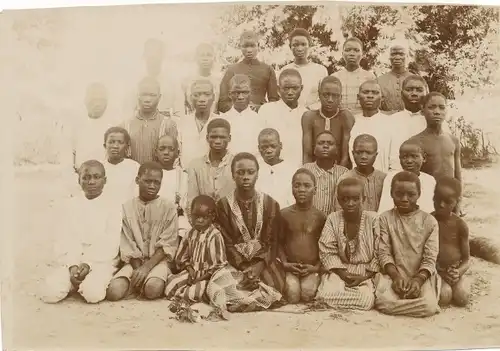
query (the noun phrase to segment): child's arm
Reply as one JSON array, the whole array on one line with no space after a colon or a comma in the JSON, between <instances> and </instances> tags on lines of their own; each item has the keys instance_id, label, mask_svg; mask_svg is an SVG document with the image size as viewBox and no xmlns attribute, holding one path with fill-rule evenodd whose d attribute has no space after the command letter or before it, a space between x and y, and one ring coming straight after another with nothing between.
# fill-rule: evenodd
<instances>
[{"instance_id":1,"label":"child's arm","mask_svg":"<svg viewBox=\"0 0 500 351\"><path fill-rule=\"evenodd\" d=\"M274 70L270 65L269 67L270 73L270 77L268 82L267 91L267 97L269 102L278 101L280 98L278 91L277 81L276 74Z\"/></svg>"},{"instance_id":2,"label":"child's arm","mask_svg":"<svg viewBox=\"0 0 500 351\"><path fill-rule=\"evenodd\" d=\"M218 230L214 234L209 244L210 260L209 262L212 264L205 274L198 278L197 281L201 281L210 279L215 272L227 264L227 260L225 252L224 241L221 234Z\"/></svg>"},{"instance_id":3,"label":"child's arm","mask_svg":"<svg viewBox=\"0 0 500 351\"><path fill-rule=\"evenodd\" d=\"M137 259L141 260L143 258L143 254L137 245L135 241L134 234L131 228L124 206L122 206L122 211L123 215L122 224L120 244L120 256L121 260L125 263L129 263L133 259Z\"/></svg>"},{"instance_id":4,"label":"child's arm","mask_svg":"<svg viewBox=\"0 0 500 351\"><path fill-rule=\"evenodd\" d=\"M377 217L373 220L372 228L374 240L374 252L373 257L369 264L367 265L366 270L366 275L370 277L370 278L376 273L380 271L380 267L379 263L378 252L377 253L380 243L380 229L379 218Z\"/></svg>"},{"instance_id":5,"label":"child's arm","mask_svg":"<svg viewBox=\"0 0 500 351\"><path fill-rule=\"evenodd\" d=\"M226 71L221 81L220 88L220 94L218 104L218 110L222 113L224 113L230 110L232 105L231 100L229 95L230 83L231 78L234 76L234 72L233 72L231 67L229 67Z\"/></svg>"},{"instance_id":6,"label":"child's arm","mask_svg":"<svg viewBox=\"0 0 500 351\"><path fill-rule=\"evenodd\" d=\"M237 269L242 269L242 264L246 261L242 255L236 250L231 233L232 229L228 223L232 223L228 217L228 214L224 210L219 200L217 204L216 211L217 215L216 216L217 223L221 232L225 246L226 251L227 259L230 264Z\"/></svg>"},{"instance_id":7,"label":"child's arm","mask_svg":"<svg viewBox=\"0 0 500 351\"><path fill-rule=\"evenodd\" d=\"M459 141L457 137L452 136L453 139L455 143L454 162L454 176L462 185L462 181L461 156L461 146Z\"/></svg>"},{"instance_id":8,"label":"child's arm","mask_svg":"<svg viewBox=\"0 0 500 351\"><path fill-rule=\"evenodd\" d=\"M350 111L347 109L341 112L344 116L344 121L342 133L341 150L340 165L349 168L349 145L350 135L352 128L354 124L354 117Z\"/></svg>"},{"instance_id":9,"label":"child's arm","mask_svg":"<svg viewBox=\"0 0 500 351\"><path fill-rule=\"evenodd\" d=\"M469 269L470 260L469 231L468 227L465 221L458 217L458 222L459 238L461 253L461 262L457 270L461 278L465 272Z\"/></svg>"},{"instance_id":10,"label":"child's arm","mask_svg":"<svg viewBox=\"0 0 500 351\"><path fill-rule=\"evenodd\" d=\"M178 248L176 252L174 262L175 260L175 264L179 270L184 270L189 264L190 262L188 242L189 233L182 238L181 239Z\"/></svg>"},{"instance_id":11,"label":"child's arm","mask_svg":"<svg viewBox=\"0 0 500 351\"><path fill-rule=\"evenodd\" d=\"M434 217L430 217L430 219L424 223L424 227L426 231L431 232L425 243L421 263L417 274L427 271L427 278L436 272L436 266L437 258L439 251L439 226L437 222Z\"/></svg>"},{"instance_id":12,"label":"child's arm","mask_svg":"<svg viewBox=\"0 0 500 351\"><path fill-rule=\"evenodd\" d=\"M309 115L309 112L305 112L303 115L301 120L303 136L302 135L303 160L303 164L308 163L313 161L313 128L311 119Z\"/></svg>"},{"instance_id":13,"label":"child's arm","mask_svg":"<svg viewBox=\"0 0 500 351\"><path fill-rule=\"evenodd\" d=\"M177 248L178 242L178 222L177 211L175 205L169 203L165 206L167 207L163 219L164 222L163 227L164 228L162 232L159 236L159 239L155 245L155 249L162 249L165 255L164 258L167 258L168 261L172 261L174 259Z\"/></svg>"},{"instance_id":14,"label":"child's arm","mask_svg":"<svg viewBox=\"0 0 500 351\"><path fill-rule=\"evenodd\" d=\"M333 222L332 217L329 216L326 220L325 224L322 231L320 238L318 242L319 250L319 255L320 261L323 267L328 271L335 271L335 273L342 277L342 275L347 274L347 268L341 260L339 256L339 249L338 244L335 233L335 227Z\"/></svg>"}]
</instances>

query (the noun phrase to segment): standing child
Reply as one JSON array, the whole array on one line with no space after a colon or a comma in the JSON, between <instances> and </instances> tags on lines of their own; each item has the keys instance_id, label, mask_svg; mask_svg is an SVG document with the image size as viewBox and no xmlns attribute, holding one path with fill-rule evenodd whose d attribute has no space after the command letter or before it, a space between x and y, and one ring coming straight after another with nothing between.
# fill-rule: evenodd
<instances>
[{"instance_id":1,"label":"standing child","mask_svg":"<svg viewBox=\"0 0 500 351\"><path fill-rule=\"evenodd\" d=\"M314 151L316 157L316 161L311 163L306 163L304 167L312 172L316 178L317 190L313 198L313 206L322 212L327 217L334 209L334 200L336 192L336 187L338 180L344 173L348 172L347 168L336 164L337 155L336 140L333 134L327 130L319 133L316 139L316 145Z\"/></svg>"},{"instance_id":2,"label":"standing child","mask_svg":"<svg viewBox=\"0 0 500 351\"><path fill-rule=\"evenodd\" d=\"M158 195L162 183L163 171L161 166L154 162L146 162L140 166L136 180L139 191L139 196L132 198L123 205L123 219L120 250L120 257L125 264L113 278L108 289L107 299L113 301L120 300L127 296L130 291L151 300L159 298L163 295L167 279L170 272L170 265L173 260L178 244L178 230L177 211L174 204Z\"/></svg>"},{"instance_id":3,"label":"standing child","mask_svg":"<svg viewBox=\"0 0 500 351\"><path fill-rule=\"evenodd\" d=\"M316 190L316 180L313 174L304 167L295 172L292 178L292 190L295 200L295 204L281 210L281 215L283 219L283 237L280 244L280 259L284 267L286 274L285 296L288 303L310 302L315 296L320 280L321 266L318 253L318 243L326 218L324 214L313 206L313 200Z\"/></svg>"},{"instance_id":4,"label":"standing child","mask_svg":"<svg viewBox=\"0 0 500 351\"><path fill-rule=\"evenodd\" d=\"M440 281L436 273L436 262L439 250L439 228L436 219L430 214L419 209L417 202L421 192L419 177L414 173L403 171L396 174L392 180L391 187L391 193L394 203L394 208L383 213L379 217L380 229L379 260L381 272L375 278L375 308L383 313L391 315L403 315L413 317L425 317L433 315L439 312L438 300L440 291Z\"/></svg>"},{"instance_id":5,"label":"standing child","mask_svg":"<svg viewBox=\"0 0 500 351\"><path fill-rule=\"evenodd\" d=\"M243 55L243 60L233 65L229 66L221 81L218 109L222 114L230 110L233 100L230 96L231 86L231 81L232 77L238 74L246 75L250 77L251 84L249 93L251 102L250 107L257 112L261 105L269 101L278 101L279 99L277 88L276 74L273 68L257 59L258 47L258 37L256 33L249 31L244 31L240 38L240 48Z\"/></svg>"},{"instance_id":6,"label":"standing child","mask_svg":"<svg viewBox=\"0 0 500 351\"><path fill-rule=\"evenodd\" d=\"M354 169L348 171L339 178L339 184L343 179L350 178L355 178L359 180L363 183L363 187L362 208L367 211L372 211L377 212L379 207L380 201L382 194L384 182L387 174L379 170L374 168L375 159L379 156L377 150L378 145L377 141L373 136L366 134L361 134L354 139L353 150L354 159L356 166ZM341 206L337 197L335 200L335 210L340 210Z\"/></svg>"},{"instance_id":7,"label":"standing child","mask_svg":"<svg viewBox=\"0 0 500 351\"><path fill-rule=\"evenodd\" d=\"M350 136L350 132L354 124L354 117L348 110L340 108L342 85L339 79L335 77L329 76L322 80L319 87L319 95L321 106L320 110L308 111L302 116L302 127L303 135L302 139L303 147L303 163L314 162L314 149L315 141L319 133L326 131L330 132L334 136L336 143L336 149L338 152L336 156L336 162L345 167L349 166L348 144Z\"/></svg>"},{"instance_id":8,"label":"standing child","mask_svg":"<svg viewBox=\"0 0 500 351\"><path fill-rule=\"evenodd\" d=\"M117 199L120 207L127 200L134 196L137 191L137 187L135 180L139 166L137 162L133 160L125 158L126 152L130 144L130 137L128 133L124 128L118 127L110 127L104 135L104 145L107 157L104 166L106 170L107 180L106 192L110 192L115 199Z\"/></svg>"},{"instance_id":9,"label":"standing child","mask_svg":"<svg viewBox=\"0 0 500 351\"><path fill-rule=\"evenodd\" d=\"M83 194L72 199L69 208L65 208L69 216L62 216L63 230L57 261L58 266L54 268L46 281L46 286L41 299L47 303L56 303L64 299L72 291L76 291L89 303L97 303L105 299L107 287L116 269L120 238L120 214L119 207L113 205L108 195L103 195L103 189L106 182L106 175L104 167L101 163L95 160L82 162L79 171L79 181Z\"/></svg>"},{"instance_id":10,"label":"standing child","mask_svg":"<svg viewBox=\"0 0 500 351\"><path fill-rule=\"evenodd\" d=\"M362 203L363 185L357 178L348 178L341 181L338 186L337 195L341 210L330 214L327 219L319 241L319 248L321 263L328 272L323 276L321 284L318 289L317 300L325 302L333 308L346 308L368 310L373 308L375 297L372 279L379 270L378 256L379 234L379 226L376 212L362 210Z\"/></svg>"},{"instance_id":11,"label":"standing child","mask_svg":"<svg viewBox=\"0 0 500 351\"><path fill-rule=\"evenodd\" d=\"M413 173L418 176L421 186L421 192L419 196L419 208L428 213L433 212L434 208L433 201L434 189L437 181L431 176L425 173L421 172L422 165L425 161L425 155L420 144L414 141L407 140L400 147L399 155L400 163L404 171L407 171ZM391 192L391 185L394 177L397 172L392 170L385 178L378 213L382 213L389 210L394 207Z\"/></svg>"},{"instance_id":12,"label":"standing child","mask_svg":"<svg viewBox=\"0 0 500 351\"><path fill-rule=\"evenodd\" d=\"M294 203L291 193L290 184L286 181L292 178L295 168L293 164L281 158L281 152L282 146L279 133L275 129L267 128L259 132L258 142L258 146L260 153L258 160L260 168L257 186L262 192L267 194L277 201L281 208L289 206Z\"/></svg>"},{"instance_id":13,"label":"standing child","mask_svg":"<svg viewBox=\"0 0 500 351\"><path fill-rule=\"evenodd\" d=\"M452 212L456 206L461 194L461 185L459 181L451 177L444 176L437 181L434 197L434 202L435 210L432 214L437 220L439 227L439 252L437 260L437 271L442 280L441 284L440 305L445 307L451 303L461 307L466 306L469 300L470 290L470 285L464 275L467 271L469 267L470 250L469 243L469 230L467 224L459 217Z\"/></svg>"}]
</instances>

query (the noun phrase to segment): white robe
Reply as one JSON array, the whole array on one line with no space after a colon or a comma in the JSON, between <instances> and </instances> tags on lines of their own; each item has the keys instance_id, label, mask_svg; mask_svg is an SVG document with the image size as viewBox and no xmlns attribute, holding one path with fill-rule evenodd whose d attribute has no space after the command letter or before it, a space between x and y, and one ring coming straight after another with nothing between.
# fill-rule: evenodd
<instances>
[{"instance_id":1,"label":"white robe","mask_svg":"<svg viewBox=\"0 0 500 351\"><path fill-rule=\"evenodd\" d=\"M281 209L290 206L295 203L295 202L292 192L292 177L297 168L295 165L290 163L285 160L278 164L272 166L268 164L260 157L257 158L259 165L259 176L257 181L256 188L262 192L267 194L277 201Z\"/></svg>"}]
</instances>

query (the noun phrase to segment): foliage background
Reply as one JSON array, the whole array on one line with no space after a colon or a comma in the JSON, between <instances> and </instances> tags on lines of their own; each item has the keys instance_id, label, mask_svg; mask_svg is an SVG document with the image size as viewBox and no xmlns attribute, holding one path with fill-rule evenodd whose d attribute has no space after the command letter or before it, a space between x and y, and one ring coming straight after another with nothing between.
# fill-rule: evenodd
<instances>
[{"instance_id":1,"label":"foliage background","mask_svg":"<svg viewBox=\"0 0 500 351\"><path fill-rule=\"evenodd\" d=\"M202 41L211 42L216 47L219 70L240 58L236 40L244 29L257 30L261 36L261 59L278 69L293 59L288 47L287 34L296 27L307 28L313 36L312 60L324 64L331 74L342 66L341 49L346 37L355 35L365 43L365 55L361 65L379 75L388 70L388 48L393 40L404 41L410 49L410 69L426 77L431 89L440 91L452 100L452 126L460 136L469 158L480 158L494 151L488 144L497 145L500 132L494 117L495 98L500 95L497 86L500 77L498 69L498 9L474 6L375 6L327 3L313 6L200 4L194 5L155 5L4 12L0 18L0 34L7 49L0 57L5 76L2 81L7 83L9 114L15 124L14 164L66 163L69 127L74 119L84 114L82 99L85 86L95 80L105 82L111 93L110 111L120 119L126 118L118 103L129 87L135 84L129 77L141 64L142 45L148 37L158 37L166 43L170 70L178 77L192 69L195 46Z\"/></svg>"}]
</instances>

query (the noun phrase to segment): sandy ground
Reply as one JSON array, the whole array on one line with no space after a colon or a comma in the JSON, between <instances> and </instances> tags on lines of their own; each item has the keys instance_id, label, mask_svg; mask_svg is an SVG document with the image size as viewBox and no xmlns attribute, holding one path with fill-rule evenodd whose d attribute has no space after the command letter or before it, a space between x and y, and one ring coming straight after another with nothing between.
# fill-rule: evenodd
<instances>
[{"instance_id":1,"label":"sandy ground","mask_svg":"<svg viewBox=\"0 0 500 351\"><path fill-rule=\"evenodd\" d=\"M151 348L230 348L384 348L389 347L399 349L491 347L500 343L500 267L474 258L469 273L473 282L473 299L471 305L464 309L450 308L429 319L416 319L384 316L374 311L364 312L318 312L306 314L296 314L273 312L233 315L229 322L203 322L196 324L184 324L173 320L166 300L151 302L130 300L114 303L107 302L96 305L87 305L74 297L56 305L45 305L36 296L49 262L53 243L54 224L59 214L56 205L62 196L57 190L62 182L54 172L17 173L15 178L17 203L13 212L18 214L15 219L16 229L10 237L11 250L13 274L16 278L3 285L3 306L4 349L43 349L66 348L92 350L100 348L140 349ZM500 164L487 169L465 172L465 209L472 235L497 237L500 220L496 213L500 207L500 190L489 186L498 177Z\"/></svg>"}]
</instances>

